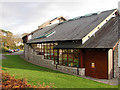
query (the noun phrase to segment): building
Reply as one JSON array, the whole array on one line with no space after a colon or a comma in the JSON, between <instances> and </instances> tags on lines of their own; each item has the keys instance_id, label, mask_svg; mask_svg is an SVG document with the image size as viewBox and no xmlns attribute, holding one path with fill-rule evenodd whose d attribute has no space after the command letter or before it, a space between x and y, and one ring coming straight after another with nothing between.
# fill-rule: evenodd
<instances>
[{"instance_id":1,"label":"building","mask_svg":"<svg viewBox=\"0 0 120 90\"><path fill-rule=\"evenodd\" d=\"M113 9L113 10L104 11L99 13L93 13L67 20L65 18L61 17L53 19L54 20L61 20L61 22L51 25L47 24L51 24L49 20L46 25L45 22L43 26L39 26L38 29L23 37L23 40L25 49L24 53L26 60L34 64L54 69L57 69L61 71L82 76L87 76L95 78L104 79L118 78L119 76L119 69L120 65L118 65L118 63L120 64L120 50L119 29L118 29L120 25L119 18L119 14L117 9Z\"/></svg>"},{"instance_id":2,"label":"building","mask_svg":"<svg viewBox=\"0 0 120 90\"><path fill-rule=\"evenodd\" d=\"M18 46L25 45L21 42L23 41L18 41L20 42L15 42L16 46Z\"/></svg>"}]
</instances>

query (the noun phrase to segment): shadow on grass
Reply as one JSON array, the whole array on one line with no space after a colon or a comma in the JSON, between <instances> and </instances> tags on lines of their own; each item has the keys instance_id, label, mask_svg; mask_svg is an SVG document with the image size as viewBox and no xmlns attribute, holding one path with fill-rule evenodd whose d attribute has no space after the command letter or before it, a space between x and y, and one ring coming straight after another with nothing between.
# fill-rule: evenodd
<instances>
[{"instance_id":1,"label":"shadow on grass","mask_svg":"<svg viewBox=\"0 0 120 90\"><path fill-rule=\"evenodd\" d=\"M65 74L67 73L63 73L58 71L52 70L48 68L43 67L35 65L26 61L23 59L18 55L4 55L8 58L6 60L2 60L2 67L10 68L23 69L29 70L40 71L45 72L58 73ZM69 74L68 73L68 75L69 75Z\"/></svg>"}]
</instances>

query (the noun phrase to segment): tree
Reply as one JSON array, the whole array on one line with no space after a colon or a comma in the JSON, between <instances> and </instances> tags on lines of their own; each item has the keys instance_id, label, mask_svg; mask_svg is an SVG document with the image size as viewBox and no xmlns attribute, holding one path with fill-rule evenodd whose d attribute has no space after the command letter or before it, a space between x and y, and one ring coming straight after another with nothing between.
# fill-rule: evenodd
<instances>
[{"instance_id":1,"label":"tree","mask_svg":"<svg viewBox=\"0 0 120 90\"><path fill-rule=\"evenodd\" d=\"M16 46L14 41L14 37L12 33L8 33L6 37L6 39L7 47L12 48L14 48Z\"/></svg>"},{"instance_id":2,"label":"tree","mask_svg":"<svg viewBox=\"0 0 120 90\"><path fill-rule=\"evenodd\" d=\"M13 35L13 33L9 31L1 30L0 31L0 37L2 38L1 43L4 47L7 47L11 49L15 49L16 48L18 43L21 42L22 44L22 38L18 36L20 35Z\"/></svg>"}]
</instances>

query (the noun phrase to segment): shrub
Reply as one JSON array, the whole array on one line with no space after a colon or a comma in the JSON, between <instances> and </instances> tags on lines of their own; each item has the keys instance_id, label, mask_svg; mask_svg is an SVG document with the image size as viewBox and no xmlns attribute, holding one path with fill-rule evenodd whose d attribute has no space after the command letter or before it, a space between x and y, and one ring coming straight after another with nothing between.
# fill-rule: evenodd
<instances>
[{"instance_id":1,"label":"shrub","mask_svg":"<svg viewBox=\"0 0 120 90\"><path fill-rule=\"evenodd\" d=\"M52 88L52 86L47 85L46 86L44 82L43 85L35 86L36 85L31 86L30 83L29 85L26 79L15 79L15 77L10 75L7 73L2 71L2 89L6 89L15 88Z\"/></svg>"}]
</instances>

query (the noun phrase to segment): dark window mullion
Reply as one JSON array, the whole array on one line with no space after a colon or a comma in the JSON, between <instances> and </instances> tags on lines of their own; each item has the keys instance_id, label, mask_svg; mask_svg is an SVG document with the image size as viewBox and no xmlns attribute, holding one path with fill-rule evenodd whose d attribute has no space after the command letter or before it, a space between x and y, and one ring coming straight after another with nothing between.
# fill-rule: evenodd
<instances>
[{"instance_id":1,"label":"dark window mullion","mask_svg":"<svg viewBox=\"0 0 120 90\"><path fill-rule=\"evenodd\" d=\"M54 52L55 54L55 49L53 49L53 53L54 63L55 65L55 59Z\"/></svg>"},{"instance_id":2,"label":"dark window mullion","mask_svg":"<svg viewBox=\"0 0 120 90\"><path fill-rule=\"evenodd\" d=\"M47 44L47 50L46 48L47 52L47 60L48 58L48 50L49 52L48 47L48 42Z\"/></svg>"},{"instance_id":3,"label":"dark window mullion","mask_svg":"<svg viewBox=\"0 0 120 90\"><path fill-rule=\"evenodd\" d=\"M50 42L50 47L49 51L50 55L50 61L51 59L51 44Z\"/></svg>"},{"instance_id":4,"label":"dark window mullion","mask_svg":"<svg viewBox=\"0 0 120 90\"><path fill-rule=\"evenodd\" d=\"M67 67L68 65L68 61L69 63L68 58L68 48L67 51Z\"/></svg>"},{"instance_id":5,"label":"dark window mullion","mask_svg":"<svg viewBox=\"0 0 120 90\"><path fill-rule=\"evenodd\" d=\"M73 61L73 66L74 64L74 49L73 52L73 59L72 57Z\"/></svg>"},{"instance_id":6,"label":"dark window mullion","mask_svg":"<svg viewBox=\"0 0 120 90\"><path fill-rule=\"evenodd\" d=\"M42 46L44 47L43 49L44 59L45 57L45 44Z\"/></svg>"},{"instance_id":7,"label":"dark window mullion","mask_svg":"<svg viewBox=\"0 0 120 90\"><path fill-rule=\"evenodd\" d=\"M62 66L63 64L63 48L62 50Z\"/></svg>"}]
</instances>

